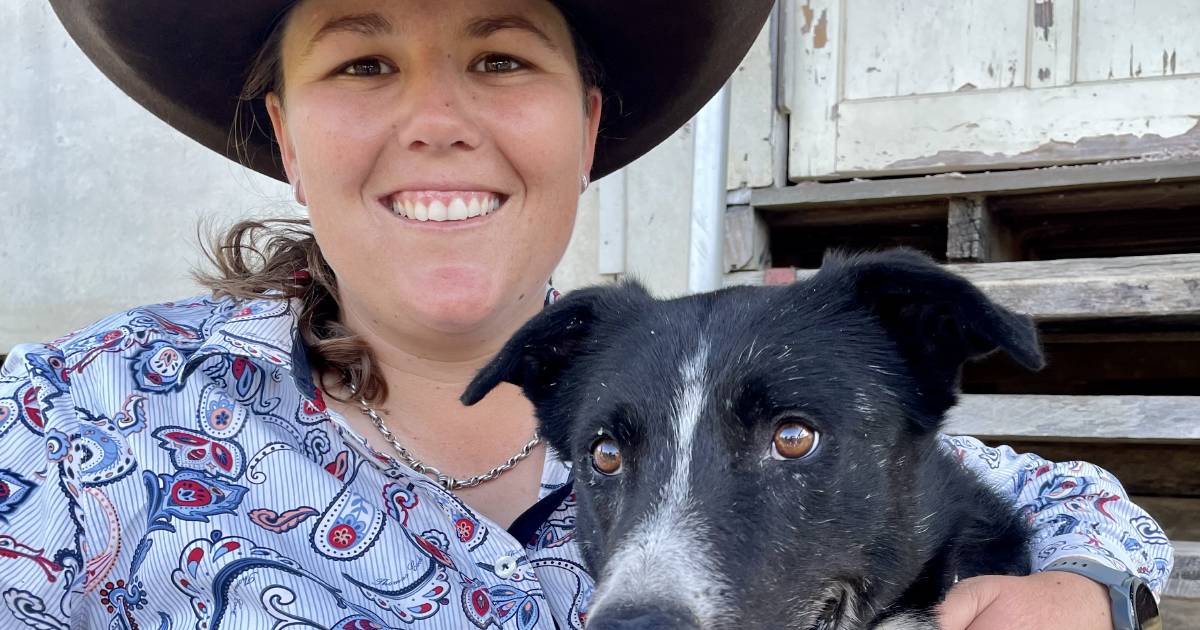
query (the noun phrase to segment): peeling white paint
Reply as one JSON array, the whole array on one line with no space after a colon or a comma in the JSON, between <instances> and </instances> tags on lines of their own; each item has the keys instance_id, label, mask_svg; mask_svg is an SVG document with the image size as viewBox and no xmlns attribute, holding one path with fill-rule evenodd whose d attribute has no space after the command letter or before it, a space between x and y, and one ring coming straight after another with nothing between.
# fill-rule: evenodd
<instances>
[{"instance_id":1,"label":"peeling white paint","mask_svg":"<svg viewBox=\"0 0 1200 630\"><path fill-rule=\"evenodd\" d=\"M1072 0L913 0L797 1L791 28L802 35L791 40L786 90L791 113L789 176L792 180L856 177L1071 164L1135 158L1150 155L1200 155L1200 37L1200 3L1163 0L1103 3ZM804 28L816 29L803 16L828 14L830 42L818 49Z\"/></svg>"},{"instance_id":2,"label":"peeling white paint","mask_svg":"<svg viewBox=\"0 0 1200 630\"><path fill-rule=\"evenodd\" d=\"M1200 72L1200 2L1171 0L1140 0L1136 2L1089 2L1082 5L1079 20L1078 81L1103 81L1115 79L1167 77Z\"/></svg>"},{"instance_id":3,"label":"peeling white paint","mask_svg":"<svg viewBox=\"0 0 1200 630\"><path fill-rule=\"evenodd\" d=\"M851 100L953 92L968 84L977 89L994 89L1024 85L1027 19L1029 11L1026 3L1009 0L847 0L843 46L844 68L844 99Z\"/></svg>"},{"instance_id":4,"label":"peeling white paint","mask_svg":"<svg viewBox=\"0 0 1200 630\"><path fill-rule=\"evenodd\" d=\"M839 171L862 173L924 172L1103 161L1170 149L1181 153L1200 152L1200 131L1197 127L1200 78L1140 83L1134 90L1126 83L1109 83L1029 90L980 92L908 99L841 104L837 158Z\"/></svg>"}]
</instances>

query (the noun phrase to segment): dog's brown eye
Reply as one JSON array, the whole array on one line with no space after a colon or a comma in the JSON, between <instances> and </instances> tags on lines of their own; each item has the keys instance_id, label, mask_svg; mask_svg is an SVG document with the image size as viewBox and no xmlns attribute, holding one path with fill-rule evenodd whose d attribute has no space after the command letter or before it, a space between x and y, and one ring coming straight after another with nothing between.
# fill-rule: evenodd
<instances>
[{"instance_id":1,"label":"dog's brown eye","mask_svg":"<svg viewBox=\"0 0 1200 630\"><path fill-rule=\"evenodd\" d=\"M605 475L613 475L618 473L623 465L620 450L615 440L610 437L605 436L599 438L593 443L591 451L593 468L598 472Z\"/></svg>"},{"instance_id":2,"label":"dog's brown eye","mask_svg":"<svg viewBox=\"0 0 1200 630\"><path fill-rule=\"evenodd\" d=\"M790 420L781 423L777 428L774 435L772 447L772 456L777 459L795 459L803 457L812 453L818 443L818 435L812 428L801 422Z\"/></svg>"}]
</instances>

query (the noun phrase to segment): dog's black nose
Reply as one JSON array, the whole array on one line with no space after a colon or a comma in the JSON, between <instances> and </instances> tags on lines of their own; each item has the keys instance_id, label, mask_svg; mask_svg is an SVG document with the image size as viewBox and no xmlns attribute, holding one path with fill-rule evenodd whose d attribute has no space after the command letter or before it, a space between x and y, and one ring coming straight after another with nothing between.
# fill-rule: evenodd
<instances>
[{"instance_id":1,"label":"dog's black nose","mask_svg":"<svg viewBox=\"0 0 1200 630\"><path fill-rule=\"evenodd\" d=\"M588 620L587 630L700 630L700 625L694 616L685 610L633 607L602 610Z\"/></svg>"}]
</instances>

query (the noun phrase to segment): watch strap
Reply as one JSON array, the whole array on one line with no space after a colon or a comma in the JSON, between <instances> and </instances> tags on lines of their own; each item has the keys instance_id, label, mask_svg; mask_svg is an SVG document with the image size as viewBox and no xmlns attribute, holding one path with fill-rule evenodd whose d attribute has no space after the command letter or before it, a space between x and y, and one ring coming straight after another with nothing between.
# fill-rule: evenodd
<instances>
[{"instance_id":1,"label":"watch strap","mask_svg":"<svg viewBox=\"0 0 1200 630\"><path fill-rule=\"evenodd\" d=\"M1056 570L1078 574L1093 580L1107 587L1110 593L1112 621L1114 630L1142 630L1142 625L1136 613L1132 593L1139 583L1145 585L1143 581L1134 574L1116 569L1089 558L1074 556L1061 558L1044 567L1043 571Z\"/></svg>"}]
</instances>

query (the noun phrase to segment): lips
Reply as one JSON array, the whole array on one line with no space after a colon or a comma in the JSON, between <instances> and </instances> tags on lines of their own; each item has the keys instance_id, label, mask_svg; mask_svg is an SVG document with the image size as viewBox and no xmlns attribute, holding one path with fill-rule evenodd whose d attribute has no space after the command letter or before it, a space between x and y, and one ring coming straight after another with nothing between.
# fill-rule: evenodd
<instances>
[{"instance_id":1,"label":"lips","mask_svg":"<svg viewBox=\"0 0 1200 630\"><path fill-rule=\"evenodd\" d=\"M424 222L446 222L461 221L490 214L503 205L504 197L498 193L487 191L448 191L442 190L428 191L405 191L389 196L384 202L396 215L413 220Z\"/></svg>"}]
</instances>

